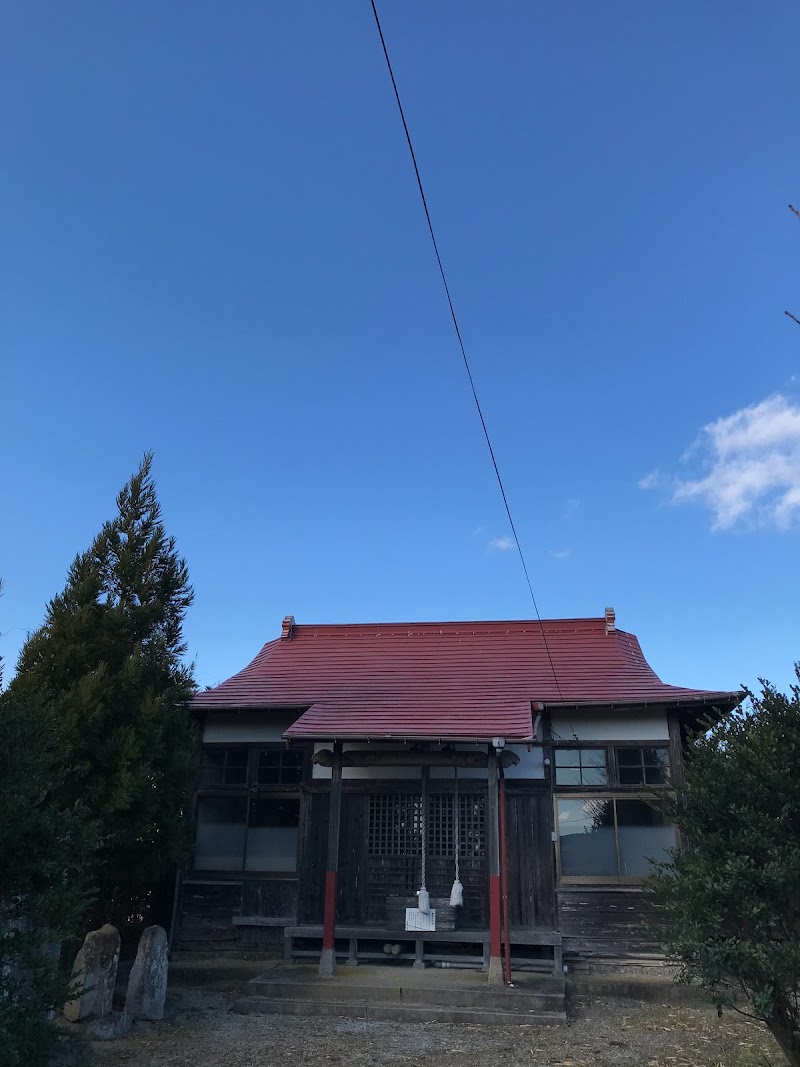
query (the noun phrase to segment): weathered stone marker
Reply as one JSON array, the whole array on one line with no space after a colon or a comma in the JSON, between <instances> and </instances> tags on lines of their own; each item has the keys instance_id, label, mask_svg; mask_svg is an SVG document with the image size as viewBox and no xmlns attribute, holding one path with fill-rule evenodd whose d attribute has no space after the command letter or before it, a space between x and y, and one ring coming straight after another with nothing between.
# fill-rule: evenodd
<instances>
[{"instance_id":1,"label":"weathered stone marker","mask_svg":"<svg viewBox=\"0 0 800 1067\"><path fill-rule=\"evenodd\" d=\"M111 1011L120 951L120 935L114 926L107 924L98 930L88 933L74 963L71 976L72 998L64 1004L64 1017L71 1022L78 1022L85 1019L102 1017Z\"/></svg>"},{"instance_id":2,"label":"weathered stone marker","mask_svg":"<svg viewBox=\"0 0 800 1067\"><path fill-rule=\"evenodd\" d=\"M125 1011L131 1020L157 1021L163 1019L167 988L168 968L168 946L166 931L161 926L152 926L145 929L140 940L136 957L130 976L125 1003Z\"/></svg>"}]
</instances>

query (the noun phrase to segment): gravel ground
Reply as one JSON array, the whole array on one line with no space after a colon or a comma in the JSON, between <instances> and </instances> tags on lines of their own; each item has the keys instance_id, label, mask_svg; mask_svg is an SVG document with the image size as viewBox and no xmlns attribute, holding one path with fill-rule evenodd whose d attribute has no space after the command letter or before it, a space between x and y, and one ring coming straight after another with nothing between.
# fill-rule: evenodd
<instances>
[{"instance_id":1,"label":"gravel ground","mask_svg":"<svg viewBox=\"0 0 800 1067\"><path fill-rule=\"evenodd\" d=\"M157 1024L136 1024L128 1038L115 1042L93 1044L97 1067L301 1067L324 1064L358 1067L508 1067L737 1067L783 1067L785 1061L764 1027L728 1013L719 1020L712 1009L646 1005L606 1000L571 1004L571 1025L553 1028L528 1026L494 1027L364 1022L336 1018L233 1014L229 1009L233 997L194 990L179 991L171 998L167 1020Z\"/></svg>"}]
</instances>

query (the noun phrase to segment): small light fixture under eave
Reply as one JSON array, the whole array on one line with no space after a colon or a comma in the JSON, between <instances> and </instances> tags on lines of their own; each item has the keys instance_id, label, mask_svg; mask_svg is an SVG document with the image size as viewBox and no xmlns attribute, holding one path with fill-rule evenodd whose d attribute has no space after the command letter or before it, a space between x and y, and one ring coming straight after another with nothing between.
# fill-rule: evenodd
<instances>
[{"instance_id":1,"label":"small light fixture under eave","mask_svg":"<svg viewBox=\"0 0 800 1067\"><path fill-rule=\"evenodd\" d=\"M504 737L496 736L492 738L492 744L495 749L499 752L505 747L506 741Z\"/></svg>"}]
</instances>

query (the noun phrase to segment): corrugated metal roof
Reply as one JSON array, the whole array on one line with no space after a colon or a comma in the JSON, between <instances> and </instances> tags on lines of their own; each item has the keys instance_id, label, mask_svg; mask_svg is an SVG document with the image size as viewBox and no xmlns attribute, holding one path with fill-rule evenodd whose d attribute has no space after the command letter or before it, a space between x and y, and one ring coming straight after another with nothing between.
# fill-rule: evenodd
<instances>
[{"instance_id":1,"label":"corrugated metal roof","mask_svg":"<svg viewBox=\"0 0 800 1067\"><path fill-rule=\"evenodd\" d=\"M306 710L284 735L290 738L395 738L488 739L496 735L519 741L532 737L532 702L599 705L683 704L734 704L740 694L689 689L663 684L649 666L634 635L606 627L606 618L533 621L307 625L284 625L284 637L266 644L249 666L215 688L197 694L192 705L198 709L257 709L294 707ZM548 650L559 682L554 680Z\"/></svg>"}]
</instances>

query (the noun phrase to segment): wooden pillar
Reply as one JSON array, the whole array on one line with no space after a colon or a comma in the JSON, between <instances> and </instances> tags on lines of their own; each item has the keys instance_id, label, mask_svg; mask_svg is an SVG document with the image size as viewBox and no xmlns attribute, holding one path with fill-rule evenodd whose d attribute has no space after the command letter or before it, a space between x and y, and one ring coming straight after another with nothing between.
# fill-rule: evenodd
<instances>
[{"instance_id":1,"label":"wooden pillar","mask_svg":"<svg viewBox=\"0 0 800 1067\"><path fill-rule=\"evenodd\" d=\"M506 783L501 762L499 772L499 807L500 829L500 873L501 895L501 911L505 968L505 985L511 986L511 954L508 880L507 806Z\"/></svg>"},{"instance_id":2,"label":"wooden pillar","mask_svg":"<svg viewBox=\"0 0 800 1067\"><path fill-rule=\"evenodd\" d=\"M335 948L335 934L340 825L342 786L342 742L334 742L330 799L327 868L326 870L322 950L319 969L319 975L327 977L333 977L336 971Z\"/></svg>"},{"instance_id":3,"label":"wooden pillar","mask_svg":"<svg viewBox=\"0 0 800 1067\"><path fill-rule=\"evenodd\" d=\"M490 952L488 971L488 980L490 984L503 984L503 973L501 951L501 899L500 876L500 847L498 789L498 762L496 750L490 744L488 758L486 840L489 880Z\"/></svg>"},{"instance_id":4,"label":"wooden pillar","mask_svg":"<svg viewBox=\"0 0 800 1067\"><path fill-rule=\"evenodd\" d=\"M547 829L551 843L545 847L539 862L549 867L549 876L543 883L550 888L551 901L542 901L542 907L549 907L552 918L552 926L555 931L560 931L559 903L557 890L558 874L556 833L557 829L554 792L555 788L555 761L553 742L551 713L545 709L540 722L541 728L541 740L543 748L544 771L547 784Z\"/></svg>"}]
</instances>

